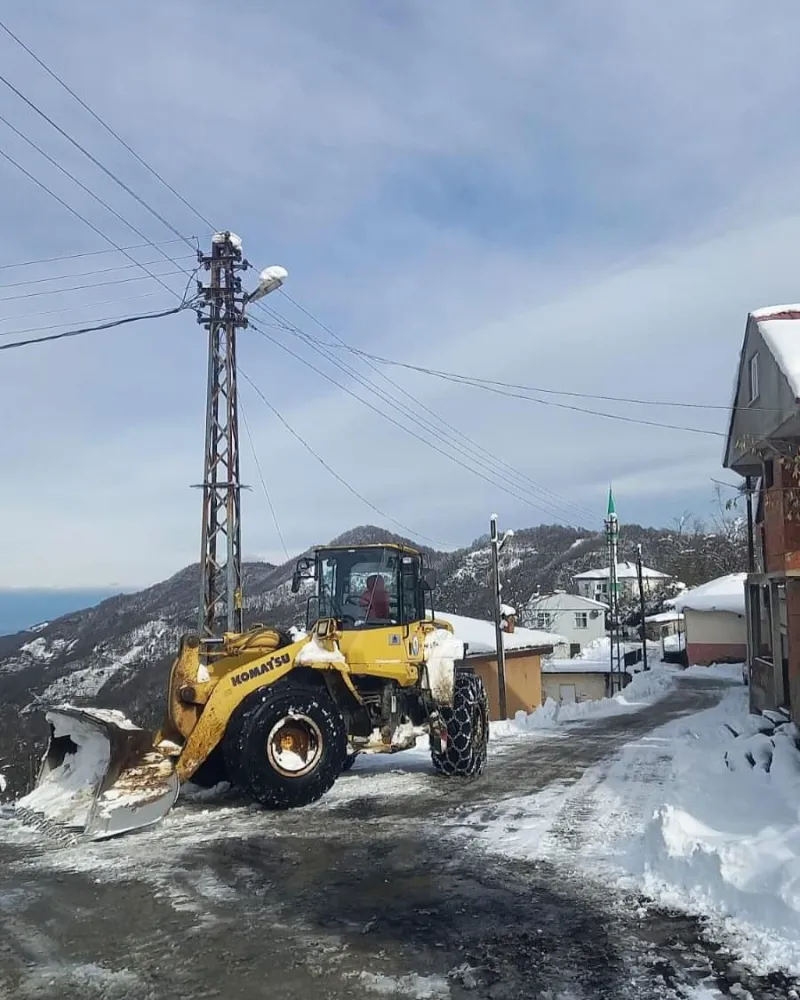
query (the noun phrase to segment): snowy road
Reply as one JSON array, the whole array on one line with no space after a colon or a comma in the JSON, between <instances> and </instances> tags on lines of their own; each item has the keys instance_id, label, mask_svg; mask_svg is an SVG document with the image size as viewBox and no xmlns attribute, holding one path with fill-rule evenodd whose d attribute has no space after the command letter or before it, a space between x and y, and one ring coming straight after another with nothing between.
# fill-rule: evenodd
<instances>
[{"instance_id":1,"label":"snowy road","mask_svg":"<svg viewBox=\"0 0 800 1000\"><path fill-rule=\"evenodd\" d=\"M580 874L573 861L594 811L592 795L569 796L584 772L669 721L714 705L726 691L725 680L679 677L674 691L641 712L530 736L494 741L488 774L473 784L438 780L420 753L362 762L317 806L284 814L264 814L234 800L179 805L159 828L107 843L64 848L44 842L11 820L0 822L0 997L41 998L79 996L84 1000L174 996L244 998L484 998L632 998L740 996L787 998L790 985L779 977L757 979L736 966L735 958L705 939L699 922L646 904L637 896ZM559 799L558 822L537 830L535 817L522 809L515 828L516 802L534 792ZM507 837L540 837L542 860L514 859L497 854L498 817ZM646 755L658 782L659 753ZM654 782L638 774L643 790Z\"/></svg>"}]
</instances>

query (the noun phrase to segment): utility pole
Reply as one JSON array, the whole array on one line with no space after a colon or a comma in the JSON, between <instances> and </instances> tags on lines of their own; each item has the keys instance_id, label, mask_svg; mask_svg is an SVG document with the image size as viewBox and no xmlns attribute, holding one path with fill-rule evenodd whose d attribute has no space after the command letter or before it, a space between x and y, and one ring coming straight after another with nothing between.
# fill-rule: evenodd
<instances>
[{"instance_id":1,"label":"utility pole","mask_svg":"<svg viewBox=\"0 0 800 1000\"><path fill-rule=\"evenodd\" d=\"M619 526L611 486L609 490L607 516L605 520L606 537L609 560L609 592L610 614L609 630L610 648L610 673L612 694L622 689L622 659L619 610L618 580L617 576Z\"/></svg>"},{"instance_id":2,"label":"utility pole","mask_svg":"<svg viewBox=\"0 0 800 1000\"><path fill-rule=\"evenodd\" d=\"M201 639L218 639L223 631L242 632L242 575L240 521L240 481L236 349L236 330L248 325L244 315L245 301L238 272L249 266L242 256L241 239L230 231L213 235L210 256L197 252L200 265L211 273L209 285L198 282L198 292L206 300L198 313L198 322L208 330L208 370L203 499L199 633Z\"/></svg>"},{"instance_id":3,"label":"utility pole","mask_svg":"<svg viewBox=\"0 0 800 1000\"><path fill-rule=\"evenodd\" d=\"M637 561L636 559L638 584L639 590L640 606L642 649L642 655L643 671L649 670L647 655L647 646L645 616L645 598L643 582L642 551L642 545L637 543Z\"/></svg>"},{"instance_id":4,"label":"utility pole","mask_svg":"<svg viewBox=\"0 0 800 1000\"><path fill-rule=\"evenodd\" d=\"M499 554L508 539L513 536L513 531L508 530L500 540L498 533L498 514L492 514L490 521L491 558L492 562L492 583L497 655L499 706L501 720L508 718L505 665L504 633L502 626L502 599L501 592L502 588L499 571Z\"/></svg>"}]
</instances>

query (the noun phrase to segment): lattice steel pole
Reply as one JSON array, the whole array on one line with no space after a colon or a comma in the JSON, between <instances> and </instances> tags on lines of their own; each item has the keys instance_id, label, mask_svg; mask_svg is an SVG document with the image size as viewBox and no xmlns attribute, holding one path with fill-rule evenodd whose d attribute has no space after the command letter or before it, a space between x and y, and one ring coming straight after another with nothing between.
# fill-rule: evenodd
<instances>
[{"instance_id":1,"label":"lattice steel pole","mask_svg":"<svg viewBox=\"0 0 800 1000\"><path fill-rule=\"evenodd\" d=\"M197 318L208 331L208 372L203 499L199 633L202 639L218 638L222 631L242 632L242 575L240 521L240 479L236 356L236 330L246 325L241 280L237 273L249 266L242 256L241 241L232 232L214 234L210 256L198 255L201 265L211 272L208 286L200 284L199 290L205 299L205 306Z\"/></svg>"}]
</instances>

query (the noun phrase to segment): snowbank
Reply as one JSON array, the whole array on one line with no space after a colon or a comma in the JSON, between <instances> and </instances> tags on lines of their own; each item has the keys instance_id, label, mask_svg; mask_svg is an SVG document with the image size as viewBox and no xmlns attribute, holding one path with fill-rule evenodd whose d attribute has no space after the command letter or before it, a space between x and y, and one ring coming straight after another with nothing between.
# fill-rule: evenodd
<instances>
[{"instance_id":1,"label":"snowbank","mask_svg":"<svg viewBox=\"0 0 800 1000\"><path fill-rule=\"evenodd\" d=\"M673 600L672 604L676 611L690 610L711 612L720 611L744 615L745 611L745 598L744 585L747 577L747 573L735 573L715 579L683 593Z\"/></svg>"},{"instance_id":2,"label":"snowbank","mask_svg":"<svg viewBox=\"0 0 800 1000\"><path fill-rule=\"evenodd\" d=\"M800 731L791 723L774 728L765 718L747 715L745 690L737 688L716 708L690 718L675 741L671 771L664 785L663 801L645 827L644 836L635 838L628 847L627 868L641 876L643 888L661 903L716 917L749 949L748 958L766 971L781 967L800 974Z\"/></svg>"},{"instance_id":3,"label":"snowbank","mask_svg":"<svg viewBox=\"0 0 800 1000\"><path fill-rule=\"evenodd\" d=\"M559 704L549 697L544 705L529 714L519 711L512 720L492 722L489 730L493 737L516 735L532 730L551 729L563 723L606 717L635 711L659 699L671 688L676 670L659 663L649 671L638 673L624 690L613 697L568 704Z\"/></svg>"}]
</instances>

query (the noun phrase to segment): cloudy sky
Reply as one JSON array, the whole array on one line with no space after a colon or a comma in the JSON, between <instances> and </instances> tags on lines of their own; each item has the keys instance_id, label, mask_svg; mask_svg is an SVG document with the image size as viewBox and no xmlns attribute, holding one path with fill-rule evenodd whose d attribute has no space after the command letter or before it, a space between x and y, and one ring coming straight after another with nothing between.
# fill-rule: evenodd
<instances>
[{"instance_id":1,"label":"cloudy sky","mask_svg":"<svg viewBox=\"0 0 800 1000\"><path fill-rule=\"evenodd\" d=\"M240 336L241 367L294 430L384 518L323 469L245 381L242 403L286 547L292 553L359 523L404 524L417 536L455 547L482 533L493 510L505 526L561 522L597 529L611 480L622 519L663 526L686 510L708 516L721 459L722 437L621 421L565 408L562 404L708 431L725 430L725 410L633 405L549 394L544 403L505 397L398 368L372 369L339 346L321 354L296 332L335 343L295 302L353 347L415 365L547 389L726 406L748 309L800 299L800 141L793 131L800 74L795 41L800 24L797 0L646 3L636 0L474 3L467 0L289 0L220 4L204 0L50 3L9 10L7 25L214 225L241 234L249 260L287 266L290 283L267 301L286 324L265 317L265 331L297 357L250 329ZM154 582L197 558L203 430L206 344L191 312L169 319L0 354L0 403L5 431L1 586L130 586ZM165 308L175 300L121 254L96 254L110 244L1 156L0 341L22 331ZM181 293L190 250L169 231L0 82L0 113L22 136L0 121L0 148L119 246L159 243L129 252ZM8 36L0 32L0 73L182 233L208 241L209 228L139 164ZM282 562L285 557L245 435L243 442L244 553ZM124 218L119 221L29 145L31 139ZM7 265L72 254L94 254L37 266Z\"/></svg>"}]
</instances>

